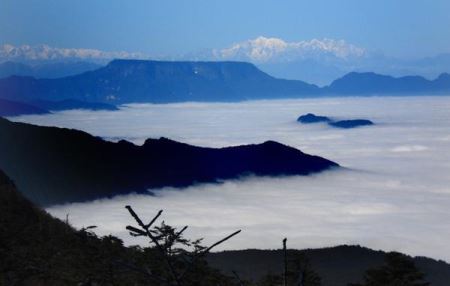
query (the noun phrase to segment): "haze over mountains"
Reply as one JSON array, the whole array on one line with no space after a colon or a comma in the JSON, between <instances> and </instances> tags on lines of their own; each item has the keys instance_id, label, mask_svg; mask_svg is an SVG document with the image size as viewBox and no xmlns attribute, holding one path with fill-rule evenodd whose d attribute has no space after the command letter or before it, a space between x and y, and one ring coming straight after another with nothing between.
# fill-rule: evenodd
<instances>
[{"instance_id":1,"label":"haze over mountains","mask_svg":"<svg viewBox=\"0 0 450 286\"><path fill-rule=\"evenodd\" d=\"M334 95L342 96L349 95L402 95L425 94L444 94L450 92L450 74L442 74L432 81L419 76L412 76L396 78L372 73L350 73L343 77L334 81L331 85L323 88L297 80L288 80L275 78L263 72L251 63L239 62L183 62L161 61L131 60L114 60L106 66L98 69L73 76L53 79L37 79L32 77L16 76L0 79L0 98L29 103L39 100L49 101L74 100L95 103L121 104L128 103L163 103L192 101L219 102L225 102L260 99L295 98L311 96Z\"/></svg>"},{"instance_id":2,"label":"haze over mountains","mask_svg":"<svg viewBox=\"0 0 450 286\"><path fill-rule=\"evenodd\" d=\"M45 62L27 63L27 64L19 62L7 61L0 64L0 78L8 77L13 75L22 76L29 76L37 78L56 78L74 75L84 72L96 69L103 65L85 61L67 61Z\"/></svg>"},{"instance_id":3,"label":"haze over mountains","mask_svg":"<svg viewBox=\"0 0 450 286\"><path fill-rule=\"evenodd\" d=\"M57 69L53 68L55 64L73 65L78 62L71 73L66 69L61 68L60 76L73 75L75 68L79 71L92 70L93 65L104 65L115 58L128 59L143 59L197 61L242 61L251 62L264 71L276 77L280 78L301 80L322 86L328 85L334 80L350 72L373 72L395 76L419 75L429 79L436 78L439 74L450 71L450 54L442 54L419 58L404 59L388 56L379 51L373 51L368 48L359 46L344 40L331 39L327 38L295 41L288 41L281 38L260 36L255 38L237 42L220 47L176 55L164 55L146 54L142 52L108 51L93 49L59 48L43 45L30 46L30 45L15 46L7 44L0 47L0 63L10 61L20 63L32 67L33 71L28 68L26 74L22 71L22 75L34 76L39 78L50 77L57 77L58 73ZM0 75L13 75L11 68L5 69L0 66Z\"/></svg>"}]
</instances>

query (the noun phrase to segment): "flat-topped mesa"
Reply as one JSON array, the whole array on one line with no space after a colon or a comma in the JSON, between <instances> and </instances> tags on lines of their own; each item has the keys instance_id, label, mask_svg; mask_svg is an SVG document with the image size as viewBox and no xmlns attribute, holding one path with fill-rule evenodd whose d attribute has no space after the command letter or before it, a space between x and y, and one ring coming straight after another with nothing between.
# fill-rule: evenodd
<instances>
[{"instance_id":1,"label":"flat-topped mesa","mask_svg":"<svg viewBox=\"0 0 450 286\"><path fill-rule=\"evenodd\" d=\"M265 73L252 64L243 62L210 62L176 61L120 60L114 60L104 67L73 76L55 79L38 79L27 77L12 77L0 79L0 98L28 101L39 100L58 100L71 99L83 101L115 104L144 102L149 103L161 103L195 101L239 101L253 99L296 97L300 95L310 95L319 93L319 87L301 81L277 79Z\"/></svg>"},{"instance_id":2,"label":"flat-topped mesa","mask_svg":"<svg viewBox=\"0 0 450 286\"><path fill-rule=\"evenodd\" d=\"M335 162L316 156L306 154L294 148L272 141L258 144L219 148L211 148L197 147L163 138L146 140L142 147L123 140L116 143L105 141L82 131L51 127L41 127L28 124L11 122L0 117L0 168L9 174L25 195L38 204L47 205L89 200L134 192L148 193L148 189L170 186L175 187L183 187L202 182L218 182L228 179L234 179L249 175L265 176L306 175L339 166Z\"/></svg>"}]
</instances>

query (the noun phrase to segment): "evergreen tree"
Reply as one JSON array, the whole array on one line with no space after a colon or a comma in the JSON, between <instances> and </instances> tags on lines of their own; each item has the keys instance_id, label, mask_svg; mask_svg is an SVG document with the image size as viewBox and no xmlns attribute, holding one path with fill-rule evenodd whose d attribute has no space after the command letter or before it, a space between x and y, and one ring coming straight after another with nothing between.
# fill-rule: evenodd
<instances>
[{"instance_id":1,"label":"evergreen tree","mask_svg":"<svg viewBox=\"0 0 450 286\"><path fill-rule=\"evenodd\" d=\"M303 255L299 254L293 258L288 260L287 285L290 286L321 286L321 279L319 275L314 271L308 259ZM259 281L258 286L280 286L284 285L283 275L280 275L269 274Z\"/></svg>"},{"instance_id":2,"label":"evergreen tree","mask_svg":"<svg viewBox=\"0 0 450 286\"><path fill-rule=\"evenodd\" d=\"M363 284L349 284L349 286L426 286L430 285L429 283L424 281L425 276L415 265L412 259L405 255L395 252L386 253L385 260L385 264L378 268L368 269L365 275Z\"/></svg>"}]
</instances>

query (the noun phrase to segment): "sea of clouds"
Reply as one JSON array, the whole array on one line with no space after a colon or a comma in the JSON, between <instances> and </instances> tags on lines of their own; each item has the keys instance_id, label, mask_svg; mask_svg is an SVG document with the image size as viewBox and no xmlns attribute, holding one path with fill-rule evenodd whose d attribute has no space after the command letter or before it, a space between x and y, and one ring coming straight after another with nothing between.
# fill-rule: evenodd
<instances>
[{"instance_id":1,"label":"sea of clouds","mask_svg":"<svg viewBox=\"0 0 450 286\"><path fill-rule=\"evenodd\" d=\"M67 111L41 116L21 116L13 119L22 122L80 129L113 141L125 139L141 145L147 137L165 137L195 145L215 147L263 142L270 139L295 147L303 151L336 161L347 169L326 172L314 175L273 178L248 177L240 180L227 181L222 184L204 184L182 189L167 188L155 190L156 196L137 195L133 194L90 202L55 206L47 209L52 215L64 219L68 213L70 223L77 227L97 225L96 233L100 235L112 234L121 237L128 244L146 243L128 235L124 226L134 223L124 207L129 204L143 217L150 219L161 209L165 210L161 219L174 226L190 225L185 235L192 238L205 237L205 243L209 244L238 229L243 229L241 234L224 244L220 249L266 248L279 248L282 238L287 237L290 248L322 247L343 244L358 244L377 249L402 251L412 255L423 255L450 261L450 117L450 97L423 97L334 98L266 101L252 101L237 103L189 103L160 105L148 104L125 105L118 111ZM309 112L338 119L365 118L376 122L375 126L347 130L333 128L323 124L302 125L296 122L296 117Z\"/></svg>"}]
</instances>

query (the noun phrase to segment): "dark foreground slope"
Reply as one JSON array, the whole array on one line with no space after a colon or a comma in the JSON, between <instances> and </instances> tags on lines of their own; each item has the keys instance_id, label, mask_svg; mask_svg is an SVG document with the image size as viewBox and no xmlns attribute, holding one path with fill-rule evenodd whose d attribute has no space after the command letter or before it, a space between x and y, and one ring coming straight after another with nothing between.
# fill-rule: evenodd
<instances>
[{"instance_id":1,"label":"dark foreground slope","mask_svg":"<svg viewBox=\"0 0 450 286\"><path fill-rule=\"evenodd\" d=\"M236 62L177 62L133 60L114 60L104 67L77 75L58 79L38 79L31 77L12 76L8 78L0 79L0 98L13 99L20 99L24 101L39 100L54 100L73 99L85 101L116 104L136 102L163 103L189 101L233 101L251 99L292 97L296 96L318 94L319 87L300 81L276 79L261 71L250 63Z\"/></svg>"},{"instance_id":2,"label":"dark foreground slope","mask_svg":"<svg viewBox=\"0 0 450 286\"><path fill-rule=\"evenodd\" d=\"M142 274L134 269L151 269L154 277L167 277L167 270L161 257L155 249L148 248L144 249L136 247L124 247L121 240L112 236L107 236L100 238L87 231L77 231L67 224L52 217L44 211L35 206L18 192L12 182L0 171L0 285L10 286L42 286L103 285L108 286L137 285L146 285L161 286L166 284ZM188 272L183 279L185 286L211 285L208 280L215 281L221 285L235 285L225 276L210 268L205 264L201 264Z\"/></svg>"},{"instance_id":3,"label":"dark foreground slope","mask_svg":"<svg viewBox=\"0 0 450 286\"><path fill-rule=\"evenodd\" d=\"M295 250L289 250L289 257L294 257L297 255L301 255L307 258L311 264L311 268L318 273L322 281L322 286L345 286L349 283L361 282L363 275L367 269L382 266L386 252L373 250L358 246L338 246L336 247L317 249ZM208 263L213 267L221 270L225 273L231 273L233 270L237 272L241 278L258 281L262 277L268 273L277 274L282 273L283 269L283 252L280 250L243 250L239 251L230 251L208 254ZM450 264L444 262L422 257L415 257L413 260L420 271L426 275L426 281L431 282L431 286L447 286L450 279Z\"/></svg>"},{"instance_id":4,"label":"dark foreground slope","mask_svg":"<svg viewBox=\"0 0 450 286\"><path fill-rule=\"evenodd\" d=\"M262 144L231 147L219 149L197 147L165 139L148 139L143 146L137 146L126 141L115 143L105 141L80 131L49 127L41 127L28 124L10 122L5 119L0 119L0 168L4 169L32 201L44 205L87 200L132 192L144 192L149 188L155 188L167 186L181 187L200 182L215 182L225 179L237 178L249 174L266 176L289 175L304 175L325 170L339 165L320 157L305 154L296 149L271 141Z\"/></svg>"}]
</instances>

